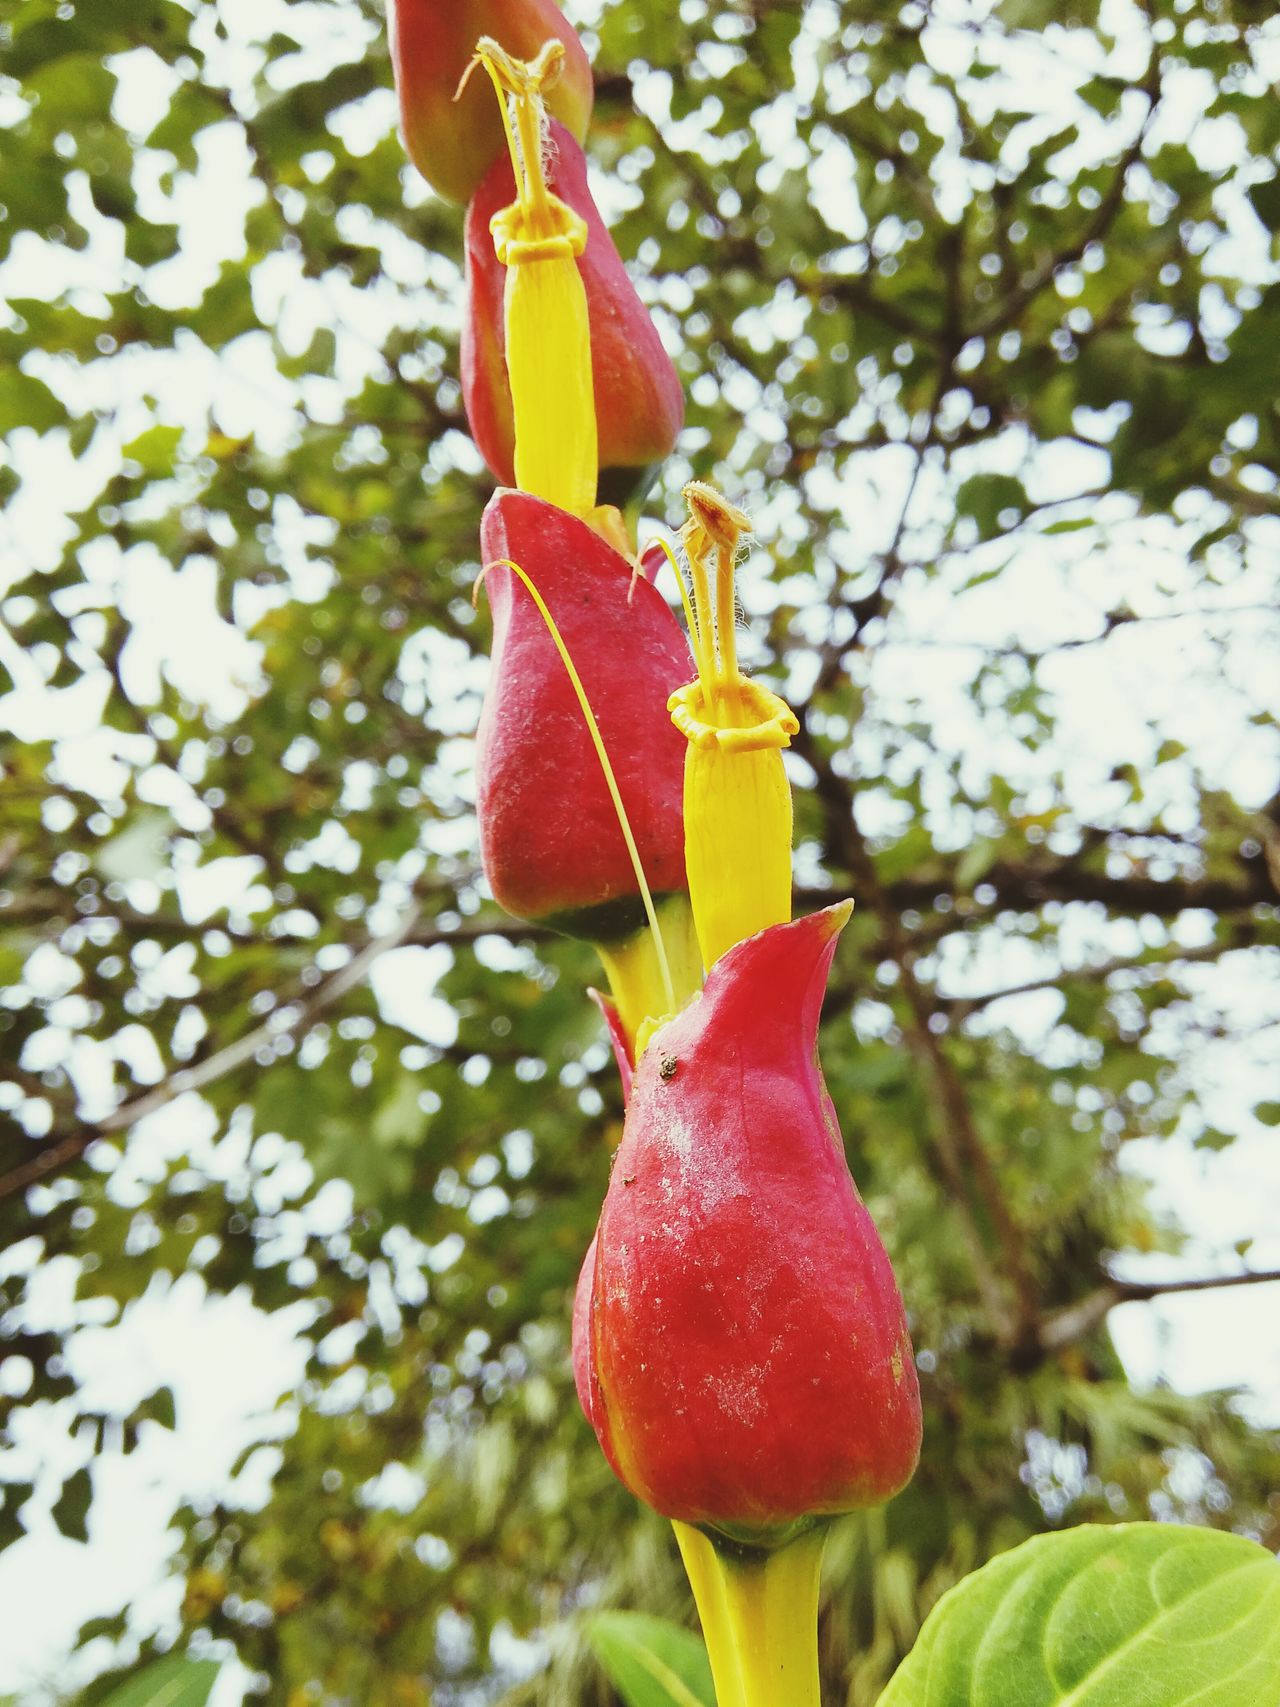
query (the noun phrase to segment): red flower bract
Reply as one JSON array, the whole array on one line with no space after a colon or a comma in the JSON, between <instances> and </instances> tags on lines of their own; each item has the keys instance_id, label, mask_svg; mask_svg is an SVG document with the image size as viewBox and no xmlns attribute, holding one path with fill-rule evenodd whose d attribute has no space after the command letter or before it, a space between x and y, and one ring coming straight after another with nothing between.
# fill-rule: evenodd
<instances>
[{"instance_id":1,"label":"red flower bract","mask_svg":"<svg viewBox=\"0 0 1280 1707\"><path fill-rule=\"evenodd\" d=\"M531 59L548 39L561 40L565 49L562 72L548 94L549 109L580 138L585 135L595 93L590 64L579 40L555 0L389 0L389 18L392 54L405 148L420 173L444 198L466 203L505 145L501 116L487 77L474 76L457 101L455 95L481 36L492 37L517 59Z\"/></svg>"},{"instance_id":2,"label":"red flower bract","mask_svg":"<svg viewBox=\"0 0 1280 1707\"><path fill-rule=\"evenodd\" d=\"M704 991L654 1037L637 1065L624 1130L597 1232L590 1276L583 1279L575 1312L575 1359L584 1408L616 1473L631 1490L666 1516L765 1543L803 1520L882 1502L906 1484L918 1458L921 1428L918 1386L903 1308L887 1255L850 1176L834 1112L815 1059L817 1023L828 969L848 908L844 906L763 931L728 951L710 972Z\"/></svg>"},{"instance_id":3,"label":"red flower bract","mask_svg":"<svg viewBox=\"0 0 1280 1707\"><path fill-rule=\"evenodd\" d=\"M636 879L604 778L569 677L532 598L509 570L498 566L486 578L494 619L492 672L477 735L477 811L485 872L494 896L508 911L600 942L615 940L645 924ZM682 801L683 743L666 713L666 698L691 672L691 656L683 632L660 594L633 567L586 523L531 495L503 489L492 498L482 522L484 564L513 560L530 575L546 603L580 674L612 764L649 885L655 895L685 890Z\"/></svg>"},{"instance_id":4,"label":"red flower bract","mask_svg":"<svg viewBox=\"0 0 1280 1707\"><path fill-rule=\"evenodd\" d=\"M600 502L624 503L634 489L645 482L653 465L669 455L683 423L684 406L681 385L649 314L639 298L591 196L582 149L563 125L551 122L548 187L586 221L589 237L578 263L587 296L600 462ZM467 303L462 335L461 363L464 399L472 436L497 480L514 485L514 427L505 355L504 296L507 269L497 260L489 227L492 216L516 198L511 162L505 157L495 163L471 201L466 222Z\"/></svg>"}]
</instances>

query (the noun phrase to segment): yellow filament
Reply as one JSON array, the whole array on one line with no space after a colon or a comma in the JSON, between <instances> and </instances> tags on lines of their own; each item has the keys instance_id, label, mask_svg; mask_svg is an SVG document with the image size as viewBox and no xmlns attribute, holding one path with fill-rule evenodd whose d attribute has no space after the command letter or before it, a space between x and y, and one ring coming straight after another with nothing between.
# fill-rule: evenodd
<instances>
[{"instance_id":1,"label":"yellow filament","mask_svg":"<svg viewBox=\"0 0 1280 1707\"><path fill-rule=\"evenodd\" d=\"M588 304L577 261L588 241L585 221L547 188L543 159L543 90L559 75L564 45L548 41L531 62L516 60L489 37L480 38L473 64L483 64L497 93L517 187L516 201L494 215L491 224L496 253L507 269L504 302L506 356L515 430L515 476L518 487L582 517L594 508L598 481L598 443Z\"/></svg>"},{"instance_id":2,"label":"yellow filament","mask_svg":"<svg viewBox=\"0 0 1280 1707\"><path fill-rule=\"evenodd\" d=\"M520 565L509 559L500 559L483 567L473 589L473 604L477 598L480 585L494 567L506 567L515 573L530 594L554 644L571 682L601 768L627 849L653 940L653 946L667 1011L672 1013L677 1005L663 936L652 895L611 763L592 708L579 674L556 623L532 579Z\"/></svg>"},{"instance_id":3,"label":"yellow filament","mask_svg":"<svg viewBox=\"0 0 1280 1707\"><path fill-rule=\"evenodd\" d=\"M711 598L703 550L695 549L696 542L690 535L686 535L687 552L693 589L693 599L701 648L700 673L708 683L715 670L715 634Z\"/></svg>"},{"instance_id":4,"label":"yellow filament","mask_svg":"<svg viewBox=\"0 0 1280 1707\"><path fill-rule=\"evenodd\" d=\"M677 1522L673 1526L693 1591L712 1668L718 1707L821 1707L817 1638L818 1599L825 1528L810 1531L767 1554L728 1553L693 1527Z\"/></svg>"},{"instance_id":5,"label":"yellow filament","mask_svg":"<svg viewBox=\"0 0 1280 1707\"><path fill-rule=\"evenodd\" d=\"M738 675L736 647L736 612L732 552L722 544L717 549L717 637L720 655L720 679L731 684Z\"/></svg>"},{"instance_id":6,"label":"yellow filament","mask_svg":"<svg viewBox=\"0 0 1280 1707\"><path fill-rule=\"evenodd\" d=\"M559 83L566 62L564 41L545 41L532 60L518 60L491 36L481 36L453 97L457 102L479 64L484 66L496 97L519 195L540 213L546 213L546 186L541 178L541 145L544 131L541 122L541 93ZM514 96L518 105L517 122L513 127L506 96Z\"/></svg>"},{"instance_id":7,"label":"yellow filament","mask_svg":"<svg viewBox=\"0 0 1280 1707\"><path fill-rule=\"evenodd\" d=\"M689 633L696 666L700 677L704 675L709 667L704 668L703 644L698 624L695 618L688 591L677 561L669 545L659 536L653 543L657 544L675 574ZM641 551L641 557L648 547Z\"/></svg>"},{"instance_id":8,"label":"yellow filament","mask_svg":"<svg viewBox=\"0 0 1280 1707\"><path fill-rule=\"evenodd\" d=\"M734 585L735 558L740 539L751 531L747 516L704 482L687 482L682 492L691 512L683 532L697 595L701 586L698 619L708 636L706 655L709 667L703 679L710 699L713 678L730 685L738 679ZM710 599L705 563L713 548L716 556L716 581L714 642L711 638Z\"/></svg>"}]
</instances>

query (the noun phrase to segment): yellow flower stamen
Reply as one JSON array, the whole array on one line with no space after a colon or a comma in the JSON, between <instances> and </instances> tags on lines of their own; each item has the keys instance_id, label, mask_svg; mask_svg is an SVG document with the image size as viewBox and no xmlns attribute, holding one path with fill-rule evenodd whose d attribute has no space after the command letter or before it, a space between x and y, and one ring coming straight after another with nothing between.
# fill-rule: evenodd
<instances>
[{"instance_id":1,"label":"yellow flower stamen","mask_svg":"<svg viewBox=\"0 0 1280 1707\"><path fill-rule=\"evenodd\" d=\"M689 633L696 666L700 677L709 666L704 663L701 639L688 589L678 563L670 547L665 540L658 538L654 542L662 552L675 574ZM635 581L642 574L638 557L628 595L630 600L634 592ZM649 547L645 546L640 553L640 559Z\"/></svg>"},{"instance_id":2,"label":"yellow flower stamen","mask_svg":"<svg viewBox=\"0 0 1280 1707\"><path fill-rule=\"evenodd\" d=\"M548 41L531 62L516 60L490 37L480 37L473 65L482 65L490 77L499 100L517 187L516 201L493 216L491 227L498 259L507 267L504 307L507 365L512 397L515 434L515 474L518 487L584 517L595 506L598 477L598 448L587 298L576 260L587 244L587 223L548 188L544 169L545 117L542 94L559 76L564 49L560 41Z\"/></svg>"},{"instance_id":3,"label":"yellow flower stamen","mask_svg":"<svg viewBox=\"0 0 1280 1707\"><path fill-rule=\"evenodd\" d=\"M728 948L769 925L790 920L792 803L781 755L799 724L784 700L745 677L737 664L734 565L740 541L750 531L747 517L704 483L694 482L683 489L691 514L682 532L692 587L692 599L682 590L689 619L698 678L672 695L667 705L676 726L688 739L684 788L685 854L693 913L704 964L709 968ZM714 566L714 597L709 569Z\"/></svg>"},{"instance_id":4,"label":"yellow flower stamen","mask_svg":"<svg viewBox=\"0 0 1280 1707\"><path fill-rule=\"evenodd\" d=\"M651 935L653 954L666 1013L674 1013L677 1003L662 928L621 794L596 718L580 676L556 623L532 579L520 565L509 559L501 559L484 566L473 587L473 604L477 598L480 585L491 570L497 567L507 567L517 576L530 594L547 629L568 675L589 733L630 858Z\"/></svg>"}]
</instances>

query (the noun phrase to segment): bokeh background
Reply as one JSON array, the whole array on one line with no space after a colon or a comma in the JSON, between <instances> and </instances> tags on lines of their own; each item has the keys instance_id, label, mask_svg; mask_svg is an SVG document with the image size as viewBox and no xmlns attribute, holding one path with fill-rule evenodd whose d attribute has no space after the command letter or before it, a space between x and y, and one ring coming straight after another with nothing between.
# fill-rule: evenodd
<instances>
[{"instance_id":1,"label":"bokeh background","mask_svg":"<svg viewBox=\"0 0 1280 1707\"><path fill-rule=\"evenodd\" d=\"M568 1363L568 1298L602 1195L622 1106L577 948L498 915L478 873L470 746L486 675L487 616L469 600L488 480L466 436L456 381L461 217L414 178L397 140L382 6L363 0L1 0L0 47L0 1579L0 1687L27 1704L96 1699L170 1647L219 1660L218 1703L608 1703L581 1629L596 1605L692 1616L668 1530L615 1485L574 1402ZM648 501L645 533L678 525L682 481L711 477L752 514L760 544L740 577L750 663L794 703L800 904L856 895L823 1024L822 1054L856 1175L889 1245L910 1308L927 1414L922 1470L891 1507L846 1523L831 1545L821 1630L828 1700L869 1707L939 1593L990 1554L1043 1527L1156 1515L1280 1540L1280 1284L1280 1041L1280 19L1260 0L775 0L569 0L597 66L594 188L689 391L688 429Z\"/></svg>"}]
</instances>

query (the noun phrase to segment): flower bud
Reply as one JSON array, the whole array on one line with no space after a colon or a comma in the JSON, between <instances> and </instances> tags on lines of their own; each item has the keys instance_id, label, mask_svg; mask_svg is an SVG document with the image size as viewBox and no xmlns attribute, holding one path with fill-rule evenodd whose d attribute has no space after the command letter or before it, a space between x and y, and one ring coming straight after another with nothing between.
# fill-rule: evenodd
<instances>
[{"instance_id":1,"label":"flower bud","mask_svg":"<svg viewBox=\"0 0 1280 1707\"><path fill-rule=\"evenodd\" d=\"M489 88L474 78L457 94L480 36L494 37L510 55L531 60L548 39L564 43L563 70L547 97L549 109L578 139L584 138L592 108L594 91L591 68L581 44L555 0L389 0L390 43L406 151L422 176L446 199L466 203L504 148L503 124Z\"/></svg>"},{"instance_id":2,"label":"flower bud","mask_svg":"<svg viewBox=\"0 0 1280 1707\"><path fill-rule=\"evenodd\" d=\"M598 502L621 504L647 485L654 465L670 454L684 420L681 385L648 311L640 300L590 194L583 151L563 124L548 126L547 186L550 192L585 222L586 241L576 263L585 288L599 460ZM516 200L517 188L511 161L505 157L496 161L470 204L466 227L467 306L463 324L461 360L464 400L473 438L497 480L515 485L515 421L507 362L506 269L497 257L490 223ZM552 392L545 400L549 414L555 413L559 401Z\"/></svg>"},{"instance_id":3,"label":"flower bud","mask_svg":"<svg viewBox=\"0 0 1280 1707\"><path fill-rule=\"evenodd\" d=\"M634 1049L623 1023L616 1003L597 989L589 987L587 993L603 1019L619 1076L624 1106L629 1098L634 1071Z\"/></svg>"},{"instance_id":4,"label":"flower bud","mask_svg":"<svg viewBox=\"0 0 1280 1707\"><path fill-rule=\"evenodd\" d=\"M577 669L611 765L641 867L663 920L666 956L677 1002L698 985L701 975L685 893L681 800L683 743L665 713L665 699L691 668L687 641L663 597L591 526L533 495L502 489L490 502L482 522L482 546L494 623L491 677L477 733L477 810L484 867L493 895L507 911L595 943L605 963L631 1047L642 1020L671 1010L648 957L650 936L635 867L573 684L533 598L505 563L519 564L535 583Z\"/></svg>"},{"instance_id":5,"label":"flower bud","mask_svg":"<svg viewBox=\"0 0 1280 1707\"><path fill-rule=\"evenodd\" d=\"M575 1314L575 1354L588 1416L617 1475L634 1493L668 1517L750 1546L778 1546L814 1519L885 1501L906 1483L917 1461L921 1430L918 1386L903 1308L887 1255L850 1176L834 1112L816 1062L817 1022L835 943L851 908L845 903L796 922L772 927L729 950L709 973L703 994L658 1031L636 1065L623 1134L598 1227L589 1295L585 1281Z\"/></svg>"}]
</instances>

